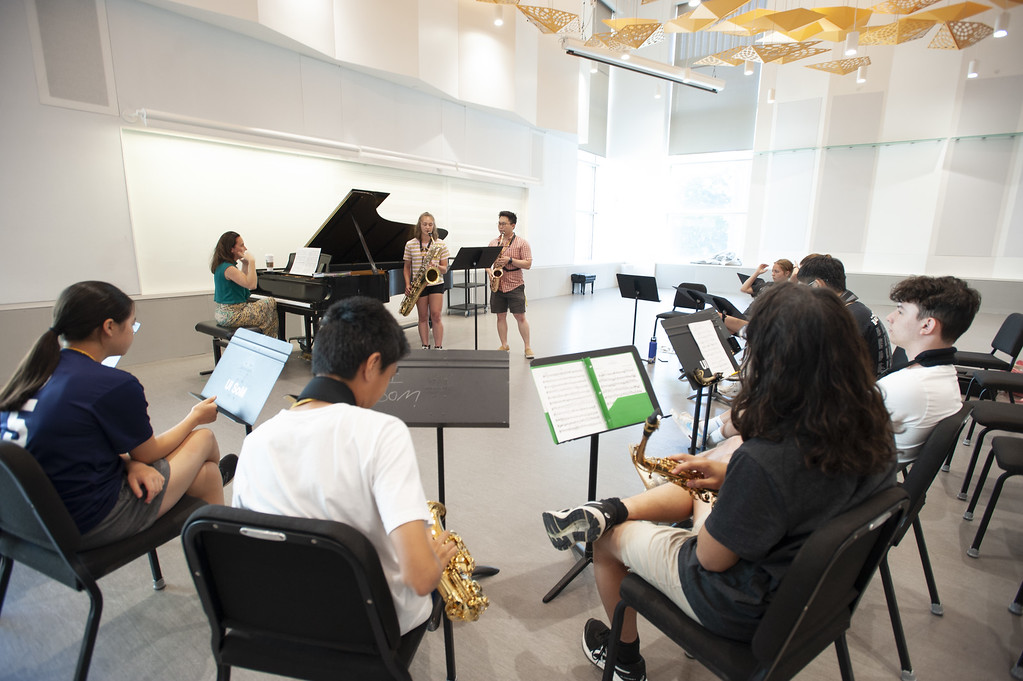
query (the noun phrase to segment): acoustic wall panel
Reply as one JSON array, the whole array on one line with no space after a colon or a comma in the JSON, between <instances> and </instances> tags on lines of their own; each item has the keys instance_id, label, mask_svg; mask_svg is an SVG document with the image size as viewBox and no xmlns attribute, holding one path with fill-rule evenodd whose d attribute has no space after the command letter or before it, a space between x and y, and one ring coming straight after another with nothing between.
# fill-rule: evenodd
<instances>
[{"instance_id":1,"label":"acoustic wall panel","mask_svg":"<svg viewBox=\"0 0 1023 681\"><path fill-rule=\"evenodd\" d=\"M101 0L35 0L29 3L29 30L33 41L40 98L43 103L90 111L115 112L114 97L109 88L113 80L104 4Z\"/></svg>"},{"instance_id":2,"label":"acoustic wall panel","mask_svg":"<svg viewBox=\"0 0 1023 681\"><path fill-rule=\"evenodd\" d=\"M769 168L764 190L765 194L761 249L790 254L789 259L798 260L807 248L811 205L813 197L815 154L811 151L783 152L771 155Z\"/></svg>"},{"instance_id":3,"label":"acoustic wall panel","mask_svg":"<svg viewBox=\"0 0 1023 681\"><path fill-rule=\"evenodd\" d=\"M994 256L1000 216L1006 190L1005 179L1009 174L1015 140L1011 138L977 138L950 141L947 183L941 208L935 254L939 256Z\"/></svg>"},{"instance_id":4,"label":"acoustic wall panel","mask_svg":"<svg viewBox=\"0 0 1023 681\"><path fill-rule=\"evenodd\" d=\"M870 143L880 139L881 122L884 103L884 93L879 91L834 96L831 101L825 145L836 145Z\"/></svg>"},{"instance_id":5,"label":"acoustic wall panel","mask_svg":"<svg viewBox=\"0 0 1023 681\"><path fill-rule=\"evenodd\" d=\"M956 134L963 136L1017 132L1023 104L1023 75L970 79L965 86Z\"/></svg>"},{"instance_id":6,"label":"acoustic wall panel","mask_svg":"<svg viewBox=\"0 0 1023 681\"><path fill-rule=\"evenodd\" d=\"M850 148L842 147L825 149L823 153L822 166L810 247L812 252L843 252L860 253L864 250L877 153L877 148L872 146Z\"/></svg>"},{"instance_id":7,"label":"acoustic wall panel","mask_svg":"<svg viewBox=\"0 0 1023 681\"><path fill-rule=\"evenodd\" d=\"M776 103L776 111L774 129L770 147L774 149L798 149L816 147L818 143L818 133L820 125L821 107L821 98L816 98Z\"/></svg>"}]
</instances>

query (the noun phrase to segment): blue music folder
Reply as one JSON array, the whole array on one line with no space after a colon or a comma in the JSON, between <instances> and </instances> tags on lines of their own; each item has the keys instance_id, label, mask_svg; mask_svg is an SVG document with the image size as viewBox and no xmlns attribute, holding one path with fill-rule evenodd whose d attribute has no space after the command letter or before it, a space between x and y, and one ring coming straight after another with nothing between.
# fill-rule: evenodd
<instances>
[{"instance_id":1,"label":"blue music folder","mask_svg":"<svg viewBox=\"0 0 1023 681\"><path fill-rule=\"evenodd\" d=\"M252 426L256 421L278 378L292 350L292 343L267 336L242 328L238 328L223 353L201 394L201 400L215 395L218 410L233 420Z\"/></svg>"}]
</instances>

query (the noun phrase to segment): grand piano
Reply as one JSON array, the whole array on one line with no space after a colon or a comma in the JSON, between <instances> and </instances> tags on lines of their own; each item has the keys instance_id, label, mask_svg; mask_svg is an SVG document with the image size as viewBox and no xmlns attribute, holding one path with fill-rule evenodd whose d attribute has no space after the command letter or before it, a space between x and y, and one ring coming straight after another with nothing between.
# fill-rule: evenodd
<instances>
[{"instance_id":1,"label":"grand piano","mask_svg":"<svg viewBox=\"0 0 1023 681\"><path fill-rule=\"evenodd\" d=\"M305 247L321 248L321 256L331 256L326 272L313 276L294 275L289 272L260 272L254 294L277 299L280 338L285 339L285 314L290 313L301 315L305 321L305 340L300 342L304 351L309 351L319 320L330 305L342 298L361 295L387 302L391 296L404 293L403 261L404 245L411 236L413 224L396 222L382 218L376 210L389 194L385 192L352 189L308 242ZM446 231L438 230L442 238Z\"/></svg>"}]
</instances>

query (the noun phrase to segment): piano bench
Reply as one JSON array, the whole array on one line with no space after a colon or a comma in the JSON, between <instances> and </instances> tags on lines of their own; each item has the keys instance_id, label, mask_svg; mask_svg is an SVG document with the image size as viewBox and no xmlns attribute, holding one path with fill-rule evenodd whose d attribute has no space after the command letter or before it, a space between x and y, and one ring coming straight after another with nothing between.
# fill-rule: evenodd
<instances>
[{"instance_id":1,"label":"piano bench","mask_svg":"<svg viewBox=\"0 0 1023 681\"><path fill-rule=\"evenodd\" d=\"M574 296L576 283L580 285L580 293L585 295L585 285L588 284L591 286L591 294L593 294L593 289L594 289L596 274L580 274L571 274L571 279L572 287L571 292Z\"/></svg>"},{"instance_id":2,"label":"piano bench","mask_svg":"<svg viewBox=\"0 0 1023 681\"><path fill-rule=\"evenodd\" d=\"M216 320L210 320L197 323L194 328L198 332L212 336L212 343L215 367L221 357L221 348L226 346L229 343L237 329L217 325ZM244 328L257 333L261 332L259 327L237 327ZM199 375L206 375L212 373L212 369L208 371L201 371Z\"/></svg>"}]
</instances>

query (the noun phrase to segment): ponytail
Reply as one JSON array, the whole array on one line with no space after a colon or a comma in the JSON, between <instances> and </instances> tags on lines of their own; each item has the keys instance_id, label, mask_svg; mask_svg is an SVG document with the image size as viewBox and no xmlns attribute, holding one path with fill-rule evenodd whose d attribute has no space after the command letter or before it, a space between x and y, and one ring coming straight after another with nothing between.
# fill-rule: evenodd
<instances>
[{"instance_id":1,"label":"ponytail","mask_svg":"<svg viewBox=\"0 0 1023 681\"><path fill-rule=\"evenodd\" d=\"M70 341L80 341L87 338L109 318L121 324L131 315L134 305L129 297L112 284L96 281L87 281L74 284L62 291L55 305L52 326L43 333L29 352L23 359L10 380L0 392L0 411L11 411L19 409L48 381L58 364L61 350L60 335Z\"/></svg>"}]
</instances>

